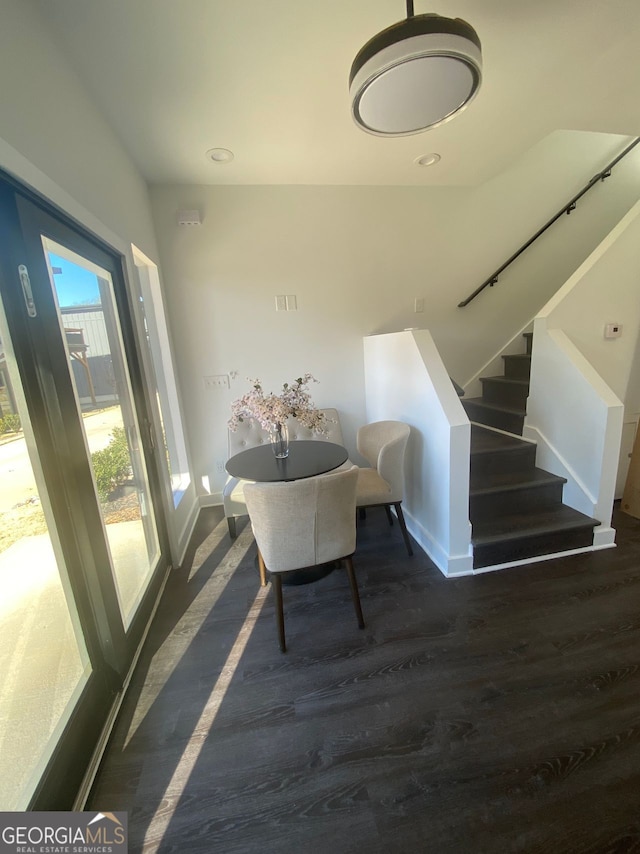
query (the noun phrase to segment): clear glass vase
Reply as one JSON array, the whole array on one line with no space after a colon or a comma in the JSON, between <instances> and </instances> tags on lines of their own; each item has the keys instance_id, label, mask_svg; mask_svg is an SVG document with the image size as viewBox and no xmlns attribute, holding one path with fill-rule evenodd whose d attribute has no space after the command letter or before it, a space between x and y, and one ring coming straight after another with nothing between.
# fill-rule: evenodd
<instances>
[{"instance_id":1,"label":"clear glass vase","mask_svg":"<svg viewBox=\"0 0 640 854\"><path fill-rule=\"evenodd\" d=\"M270 433L270 438L274 454L277 459L285 459L289 454L289 441L288 428L286 424L277 424L275 430Z\"/></svg>"}]
</instances>

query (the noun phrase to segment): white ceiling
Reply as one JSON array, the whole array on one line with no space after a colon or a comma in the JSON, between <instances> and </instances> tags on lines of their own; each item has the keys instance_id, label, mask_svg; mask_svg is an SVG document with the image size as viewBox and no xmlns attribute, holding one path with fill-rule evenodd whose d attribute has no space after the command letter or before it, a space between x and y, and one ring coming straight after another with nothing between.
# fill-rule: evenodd
<instances>
[{"instance_id":1,"label":"white ceiling","mask_svg":"<svg viewBox=\"0 0 640 854\"><path fill-rule=\"evenodd\" d=\"M385 139L366 134L354 126L349 110L348 77L353 58L362 45L378 31L406 16L404 0L91 0L33 0L57 43L149 183L213 184L328 184L477 185L498 172L539 140L556 129L578 129L640 136L640 1L631 0L415 0L415 14L430 12L466 19L475 28L483 45L484 77L480 93L464 113L439 128L409 137ZM228 165L213 165L204 153L215 146L233 150L236 159ZM414 158L429 152L441 153L441 162L428 168L414 166Z\"/></svg>"}]
</instances>

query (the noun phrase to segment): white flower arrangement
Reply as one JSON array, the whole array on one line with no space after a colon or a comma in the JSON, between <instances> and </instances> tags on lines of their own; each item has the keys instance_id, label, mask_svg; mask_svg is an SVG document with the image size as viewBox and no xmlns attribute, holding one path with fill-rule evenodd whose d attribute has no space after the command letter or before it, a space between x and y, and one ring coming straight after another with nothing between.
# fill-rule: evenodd
<instances>
[{"instance_id":1,"label":"white flower arrangement","mask_svg":"<svg viewBox=\"0 0 640 854\"><path fill-rule=\"evenodd\" d=\"M277 432L287 421L290 416L295 417L300 424L319 434L326 434L326 416L313 403L307 387L310 382L318 382L311 374L307 373L290 384L284 382L282 392L278 395L271 392L265 393L259 380L250 380L253 384L252 389L232 404L232 415L228 422L229 428L234 431L245 418L257 421L263 429L271 433Z\"/></svg>"}]
</instances>

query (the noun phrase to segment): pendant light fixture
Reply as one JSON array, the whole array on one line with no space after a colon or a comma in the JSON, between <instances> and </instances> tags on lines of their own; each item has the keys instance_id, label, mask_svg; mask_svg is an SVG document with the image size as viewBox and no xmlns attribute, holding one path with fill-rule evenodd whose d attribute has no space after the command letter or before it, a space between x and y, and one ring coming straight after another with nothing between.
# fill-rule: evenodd
<instances>
[{"instance_id":1,"label":"pendant light fixture","mask_svg":"<svg viewBox=\"0 0 640 854\"><path fill-rule=\"evenodd\" d=\"M418 133L446 122L467 106L477 93L480 85L482 68L481 43L473 27L461 19L446 18L436 14L414 15L413 0L407 0L407 18L383 30L366 43L356 56L352 65L349 81L353 117L357 125L369 133L381 136L400 136Z\"/></svg>"}]
</instances>

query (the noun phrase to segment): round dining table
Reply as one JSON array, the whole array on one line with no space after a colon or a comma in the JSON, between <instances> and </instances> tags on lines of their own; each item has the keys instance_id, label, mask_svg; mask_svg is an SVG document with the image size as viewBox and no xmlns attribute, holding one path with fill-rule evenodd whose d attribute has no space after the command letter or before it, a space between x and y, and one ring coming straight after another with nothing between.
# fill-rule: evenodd
<instances>
[{"instance_id":1,"label":"round dining table","mask_svg":"<svg viewBox=\"0 0 640 854\"><path fill-rule=\"evenodd\" d=\"M263 482L293 481L323 474L339 467L348 459L348 451L342 446L331 442L319 440L294 440L289 443L289 456L281 459L276 458L270 443L265 444L242 451L230 458L226 464L226 470L232 476L247 480Z\"/></svg>"}]
</instances>

